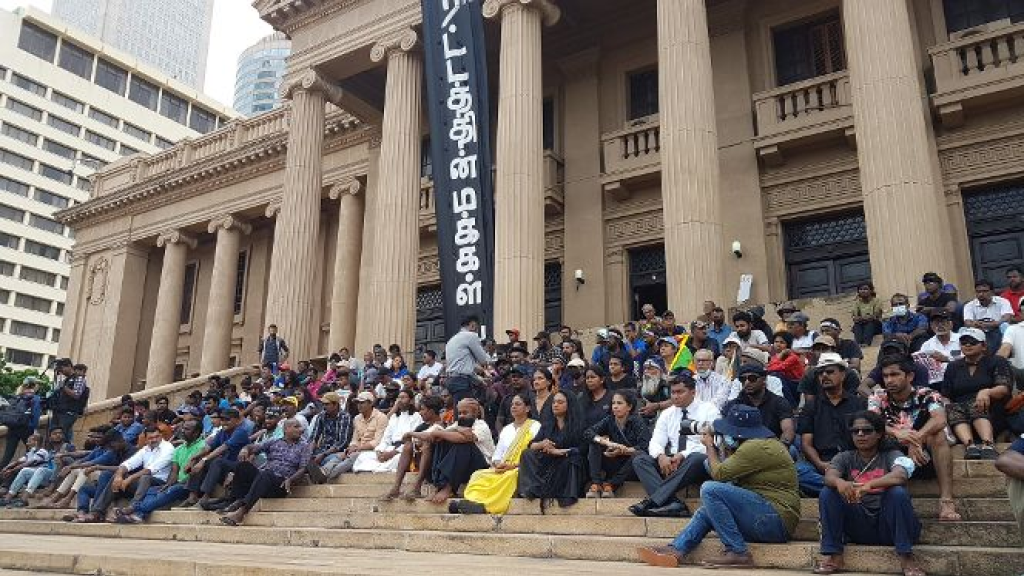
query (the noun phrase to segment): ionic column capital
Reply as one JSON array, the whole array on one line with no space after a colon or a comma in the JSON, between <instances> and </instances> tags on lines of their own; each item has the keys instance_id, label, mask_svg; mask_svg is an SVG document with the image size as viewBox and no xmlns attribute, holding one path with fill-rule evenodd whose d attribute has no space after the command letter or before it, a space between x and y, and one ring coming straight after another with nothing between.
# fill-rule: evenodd
<instances>
[{"instance_id":1,"label":"ionic column capital","mask_svg":"<svg viewBox=\"0 0 1024 576\"><path fill-rule=\"evenodd\" d=\"M191 249L195 249L197 245L197 240L176 229L172 229L164 232L158 235L156 242L157 247L162 247L173 244L183 244Z\"/></svg>"},{"instance_id":2,"label":"ionic column capital","mask_svg":"<svg viewBox=\"0 0 1024 576\"><path fill-rule=\"evenodd\" d=\"M326 100L332 103L336 104L341 101L343 94L343 90L338 86L322 76L319 72L314 69L310 68L303 71L290 80L283 83L280 92L282 99L291 99L294 92L298 91L313 92L319 92L324 94Z\"/></svg>"},{"instance_id":3,"label":"ionic column capital","mask_svg":"<svg viewBox=\"0 0 1024 576\"><path fill-rule=\"evenodd\" d=\"M266 207L265 212L265 216L268 218L276 218L280 212L282 203L279 201L269 203Z\"/></svg>"},{"instance_id":4,"label":"ionic column capital","mask_svg":"<svg viewBox=\"0 0 1024 576\"><path fill-rule=\"evenodd\" d=\"M375 63L379 63L392 55L408 53L414 50L419 44L419 37L416 31L410 28L406 28L389 35L379 40L373 47L370 54L371 60Z\"/></svg>"},{"instance_id":5,"label":"ionic column capital","mask_svg":"<svg viewBox=\"0 0 1024 576\"><path fill-rule=\"evenodd\" d=\"M542 17L542 21L545 26L552 26L560 20L561 16L561 9L557 6L553 0L486 0L483 9L483 13L484 17L493 19L504 15L506 10L515 8L524 9L528 8L538 10Z\"/></svg>"},{"instance_id":6,"label":"ionic column capital","mask_svg":"<svg viewBox=\"0 0 1024 576\"><path fill-rule=\"evenodd\" d=\"M345 196L356 196L363 192L364 188L362 177L351 177L343 180L332 186L329 191L329 195L330 199L335 200L341 199Z\"/></svg>"},{"instance_id":7,"label":"ionic column capital","mask_svg":"<svg viewBox=\"0 0 1024 576\"><path fill-rule=\"evenodd\" d=\"M252 225L231 214L227 214L215 218L210 221L208 225L208 233L216 233L220 230L237 230L246 235L250 234L252 230Z\"/></svg>"}]
</instances>

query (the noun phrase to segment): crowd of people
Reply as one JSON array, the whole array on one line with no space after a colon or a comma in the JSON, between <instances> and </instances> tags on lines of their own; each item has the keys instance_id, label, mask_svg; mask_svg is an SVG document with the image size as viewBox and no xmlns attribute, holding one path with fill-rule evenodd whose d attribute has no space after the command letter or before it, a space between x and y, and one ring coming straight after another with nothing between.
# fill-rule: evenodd
<instances>
[{"instance_id":1,"label":"crowd of people","mask_svg":"<svg viewBox=\"0 0 1024 576\"><path fill-rule=\"evenodd\" d=\"M1010 498L1024 533L1024 438L1000 455L995 441L1024 434L1024 332L1020 307L1024 291L1024 272L1011 267L1003 294L995 296L991 280L975 281L975 298L961 303L955 288L933 273L924 274L915 307L906 295L894 294L884 307L869 282L858 288L847 339L840 319L826 317L815 323L791 301L777 305L774 327L761 306L727 312L709 301L702 315L683 327L672 312L645 305L638 320L596 330L596 344L588 351L570 326L535 334L530 345L511 327L504 342L480 338L478 319L468 317L445 347L443 361L433 349L422 352L416 369L398 345L376 346L358 359L345 348L329 355L325 367L304 359L291 364L287 343L272 325L260 343L261 372L237 382L211 375L207 389L194 391L174 410L165 397L136 401L127 395L114 421L90 430L80 451L72 447L68 420L55 419L45 434L35 432L41 410L32 380L18 393L29 420L13 437L28 446L24 456L14 461L10 440L0 476L6 492L0 505L77 509L65 521L141 523L155 510L174 506L217 512L225 525L238 526L261 498L286 497L297 483L325 483L346 474L392 473L395 480L381 499L426 499L459 514L505 514L516 497L568 508L581 499L617 498L625 482L637 481L647 495L625 508L640 517L693 517L670 545L640 549L641 560L666 567L689 562L695 547L714 529L725 550L702 563L712 567L752 567L748 542L787 542L801 517L800 497L819 498L822 552L814 573L829 574L844 571L844 544L893 545L907 576L925 574L912 552L921 528L906 483L934 477L940 493L939 521L960 521L953 486L953 447L962 443L965 459L992 460L1010 479ZM88 388L68 360L65 377L54 388L74 400ZM695 513L678 495L687 486L699 491L701 506ZM877 363L865 365L862 349L881 336Z\"/></svg>"}]
</instances>

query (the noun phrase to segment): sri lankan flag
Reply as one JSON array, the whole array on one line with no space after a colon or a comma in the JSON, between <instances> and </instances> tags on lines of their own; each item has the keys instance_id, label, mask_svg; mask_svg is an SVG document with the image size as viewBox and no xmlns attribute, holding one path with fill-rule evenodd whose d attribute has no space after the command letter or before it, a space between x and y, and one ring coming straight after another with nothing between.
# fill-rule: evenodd
<instances>
[{"instance_id":1,"label":"sri lankan flag","mask_svg":"<svg viewBox=\"0 0 1024 576\"><path fill-rule=\"evenodd\" d=\"M689 338L689 334L686 334L674 337L678 343L677 353L674 358L671 365L668 369L668 373L680 368L685 368L691 371L695 371L695 367L691 350L686 346Z\"/></svg>"}]
</instances>

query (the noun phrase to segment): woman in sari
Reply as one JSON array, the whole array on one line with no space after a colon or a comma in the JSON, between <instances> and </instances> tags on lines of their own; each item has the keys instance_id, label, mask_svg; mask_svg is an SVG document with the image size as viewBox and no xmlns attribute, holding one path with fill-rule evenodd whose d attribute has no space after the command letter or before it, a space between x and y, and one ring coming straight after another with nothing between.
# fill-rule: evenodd
<instances>
[{"instance_id":1,"label":"woman in sari","mask_svg":"<svg viewBox=\"0 0 1024 576\"><path fill-rule=\"evenodd\" d=\"M508 511L510 502L516 491L519 475L519 466L520 458L540 429L541 423L529 418L529 398L523 395L517 395L512 398L509 408L513 421L502 429L492 460L493 464L491 468L474 472L464 491L464 499L450 505L451 513L478 514L486 513L500 515Z\"/></svg>"},{"instance_id":2,"label":"woman in sari","mask_svg":"<svg viewBox=\"0 0 1024 576\"><path fill-rule=\"evenodd\" d=\"M556 499L561 507L574 505L582 493L584 472L584 465L581 446L584 441L583 419L575 395L570 392L558 391L552 395L550 413L543 421L539 433L521 457L518 490L520 495L526 498Z\"/></svg>"}]
</instances>

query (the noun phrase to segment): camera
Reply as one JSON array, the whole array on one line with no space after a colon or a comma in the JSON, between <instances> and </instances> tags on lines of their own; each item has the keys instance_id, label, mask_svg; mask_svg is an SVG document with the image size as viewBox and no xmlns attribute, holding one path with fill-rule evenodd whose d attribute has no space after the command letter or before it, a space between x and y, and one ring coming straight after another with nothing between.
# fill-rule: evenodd
<instances>
[{"instance_id":1,"label":"camera","mask_svg":"<svg viewBox=\"0 0 1024 576\"><path fill-rule=\"evenodd\" d=\"M684 418L680 423L680 434L690 433L686 435L700 435L706 432L710 434L715 434L712 422L703 422Z\"/></svg>"}]
</instances>

